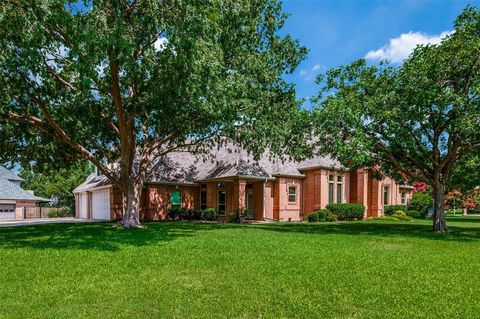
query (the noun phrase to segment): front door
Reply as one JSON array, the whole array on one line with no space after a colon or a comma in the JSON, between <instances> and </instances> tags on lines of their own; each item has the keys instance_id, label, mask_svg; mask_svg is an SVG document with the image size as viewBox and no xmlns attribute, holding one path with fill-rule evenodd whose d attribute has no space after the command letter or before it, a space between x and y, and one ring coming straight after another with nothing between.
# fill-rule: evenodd
<instances>
[{"instance_id":1,"label":"front door","mask_svg":"<svg viewBox=\"0 0 480 319\"><path fill-rule=\"evenodd\" d=\"M248 191L246 194L246 206L247 218L253 218L253 193L252 191Z\"/></svg>"}]
</instances>

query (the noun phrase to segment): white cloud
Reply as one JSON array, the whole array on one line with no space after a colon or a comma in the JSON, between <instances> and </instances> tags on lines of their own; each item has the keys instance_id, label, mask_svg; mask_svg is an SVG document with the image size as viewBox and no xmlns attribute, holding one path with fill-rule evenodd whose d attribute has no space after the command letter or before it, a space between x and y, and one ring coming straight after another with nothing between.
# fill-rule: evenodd
<instances>
[{"instance_id":1,"label":"white cloud","mask_svg":"<svg viewBox=\"0 0 480 319\"><path fill-rule=\"evenodd\" d=\"M315 64L314 66L308 69L301 69L299 75L307 81L313 80L319 72L320 73L323 69L324 71L324 66L323 66L319 64Z\"/></svg>"},{"instance_id":2,"label":"white cloud","mask_svg":"<svg viewBox=\"0 0 480 319\"><path fill-rule=\"evenodd\" d=\"M453 33L453 31L445 31L437 35L430 35L423 33L410 31L410 32L402 34L399 37L390 39L389 44L386 45L379 49L374 51L370 51L366 54L365 58L369 60L381 60L385 59L395 63L400 63L410 55L417 45L422 44L439 44L443 38Z\"/></svg>"}]
</instances>

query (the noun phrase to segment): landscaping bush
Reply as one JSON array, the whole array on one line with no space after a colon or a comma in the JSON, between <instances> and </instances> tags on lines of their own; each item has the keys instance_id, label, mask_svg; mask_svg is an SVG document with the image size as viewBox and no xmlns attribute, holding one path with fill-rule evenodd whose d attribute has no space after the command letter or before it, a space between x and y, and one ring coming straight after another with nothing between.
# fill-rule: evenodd
<instances>
[{"instance_id":1,"label":"landscaping bush","mask_svg":"<svg viewBox=\"0 0 480 319\"><path fill-rule=\"evenodd\" d=\"M327 222L333 222L337 221L337 216L334 214L330 212L329 213L326 217L325 220Z\"/></svg>"},{"instance_id":2,"label":"landscaping bush","mask_svg":"<svg viewBox=\"0 0 480 319\"><path fill-rule=\"evenodd\" d=\"M336 215L338 220L348 220L363 219L365 208L362 204L345 203L343 204L329 204L326 208L331 211L334 215Z\"/></svg>"},{"instance_id":3,"label":"landscaping bush","mask_svg":"<svg viewBox=\"0 0 480 319\"><path fill-rule=\"evenodd\" d=\"M203 210L188 209L179 207L172 207L169 211L168 215L170 220L207 220L212 221L218 219L218 213L212 208L210 208Z\"/></svg>"},{"instance_id":4,"label":"landscaping bush","mask_svg":"<svg viewBox=\"0 0 480 319\"><path fill-rule=\"evenodd\" d=\"M426 217L426 213L418 211L412 210L408 210L406 215L416 219L425 219Z\"/></svg>"},{"instance_id":5,"label":"landscaping bush","mask_svg":"<svg viewBox=\"0 0 480 319\"><path fill-rule=\"evenodd\" d=\"M480 214L480 209L468 209L467 212L467 214L471 214L478 215Z\"/></svg>"},{"instance_id":6,"label":"landscaping bush","mask_svg":"<svg viewBox=\"0 0 480 319\"><path fill-rule=\"evenodd\" d=\"M307 217L308 222L318 222L319 220L319 216L318 212L314 212L310 213Z\"/></svg>"},{"instance_id":7,"label":"landscaping bush","mask_svg":"<svg viewBox=\"0 0 480 319\"><path fill-rule=\"evenodd\" d=\"M398 210L400 211L396 211L389 217L395 218L401 221L410 221L414 219L410 216L407 216L405 212Z\"/></svg>"},{"instance_id":8,"label":"landscaping bush","mask_svg":"<svg viewBox=\"0 0 480 319\"><path fill-rule=\"evenodd\" d=\"M218 219L218 214L215 209L211 208L206 208L208 209L203 210L202 219L205 220L209 221L213 221Z\"/></svg>"},{"instance_id":9,"label":"landscaping bush","mask_svg":"<svg viewBox=\"0 0 480 319\"><path fill-rule=\"evenodd\" d=\"M385 206L384 214L387 216L393 215L396 211L400 211L407 212L407 207L404 205L389 205Z\"/></svg>"},{"instance_id":10,"label":"landscaping bush","mask_svg":"<svg viewBox=\"0 0 480 319\"><path fill-rule=\"evenodd\" d=\"M245 221L246 219L247 214L245 210L236 210L238 211L228 213L226 214L227 216L227 222L230 223L241 223Z\"/></svg>"},{"instance_id":11,"label":"landscaping bush","mask_svg":"<svg viewBox=\"0 0 480 319\"><path fill-rule=\"evenodd\" d=\"M59 208L52 210L48 213L48 217L50 218L63 217L69 217L73 216L71 209L68 207L62 207L60 208Z\"/></svg>"},{"instance_id":12,"label":"landscaping bush","mask_svg":"<svg viewBox=\"0 0 480 319\"><path fill-rule=\"evenodd\" d=\"M413 210L427 213L428 209L432 207L433 203L433 199L431 195L427 193L420 192L416 192L412 197L410 205L408 207L409 210Z\"/></svg>"},{"instance_id":13,"label":"landscaping bush","mask_svg":"<svg viewBox=\"0 0 480 319\"><path fill-rule=\"evenodd\" d=\"M327 209L321 209L315 212L318 214L319 220L320 221L326 221L327 216L331 214L331 211Z\"/></svg>"}]
</instances>

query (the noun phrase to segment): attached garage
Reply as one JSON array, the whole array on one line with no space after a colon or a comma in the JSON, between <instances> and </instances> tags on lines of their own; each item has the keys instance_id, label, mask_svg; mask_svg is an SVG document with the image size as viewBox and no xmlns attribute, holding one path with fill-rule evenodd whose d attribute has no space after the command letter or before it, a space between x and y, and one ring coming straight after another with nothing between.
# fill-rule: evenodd
<instances>
[{"instance_id":1,"label":"attached garage","mask_svg":"<svg viewBox=\"0 0 480 319\"><path fill-rule=\"evenodd\" d=\"M92 192L92 215L91 215L93 219L106 220L111 220L110 209L110 189L105 190L98 190Z\"/></svg>"},{"instance_id":2,"label":"attached garage","mask_svg":"<svg viewBox=\"0 0 480 319\"><path fill-rule=\"evenodd\" d=\"M77 196L78 206L77 204L78 210L78 216L76 217L83 219L87 219L88 217L88 194L86 193L78 193Z\"/></svg>"},{"instance_id":3,"label":"attached garage","mask_svg":"<svg viewBox=\"0 0 480 319\"><path fill-rule=\"evenodd\" d=\"M4 220L7 219L14 219L16 218L15 213L15 204L0 204L0 219Z\"/></svg>"}]
</instances>

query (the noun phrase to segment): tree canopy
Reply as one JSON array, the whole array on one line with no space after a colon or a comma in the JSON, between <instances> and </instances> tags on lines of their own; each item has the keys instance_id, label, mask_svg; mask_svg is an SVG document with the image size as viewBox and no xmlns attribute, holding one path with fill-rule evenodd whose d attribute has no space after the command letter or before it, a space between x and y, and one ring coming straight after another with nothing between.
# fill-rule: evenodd
<instances>
[{"instance_id":1,"label":"tree canopy","mask_svg":"<svg viewBox=\"0 0 480 319\"><path fill-rule=\"evenodd\" d=\"M306 49L288 35L282 36L278 33L286 18L277 0L213 0L209 1L137 0L72 1L62 0L5 0L0 5L0 124L2 160L52 162L59 158L63 160L84 159L91 162L125 193L126 212L123 223L128 226L138 225L140 193L148 171L156 161L170 152L185 149L201 152L203 148L230 139L257 155L267 148L273 152L279 152L293 131L299 129L294 123L299 106L293 85L285 82L281 76L294 70L306 54Z\"/></svg>"},{"instance_id":2,"label":"tree canopy","mask_svg":"<svg viewBox=\"0 0 480 319\"><path fill-rule=\"evenodd\" d=\"M75 198L73 191L77 186L85 180L85 178L93 172L92 164L86 161L77 161L73 162L70 162L68 166L57 168L44 164L42 170L37 169L38 165L33 165L32 167L22 168L19 176L26 180L23 186L26 189L33 190L35 195L46 198L50 198L54 196L58 198L58 203L59 207L69 207L73 213L75 206Z\"/></svg>"},{"instance_id":3,"label":"tree canopy","mask_svg":"<svg viewBox=\"0 0 480 319\"><path fill-rule=\"evenodd\" d=\"M420 45L401 66L391 65L385 61L377 65L369 65L363 60L328 71L325 77L319 77L318 82L323 86L318 105L314 112L314 119L318 140L315 146L319 151L332 153L350 167L372 167L401 181L424 181L433 187L435 202L434 230L446 231L443 206L445 187L457 162L463 158L480 151L480 10L468 6L455 22L455 32L436 45Z\"/></svg>"}]
</instances>

